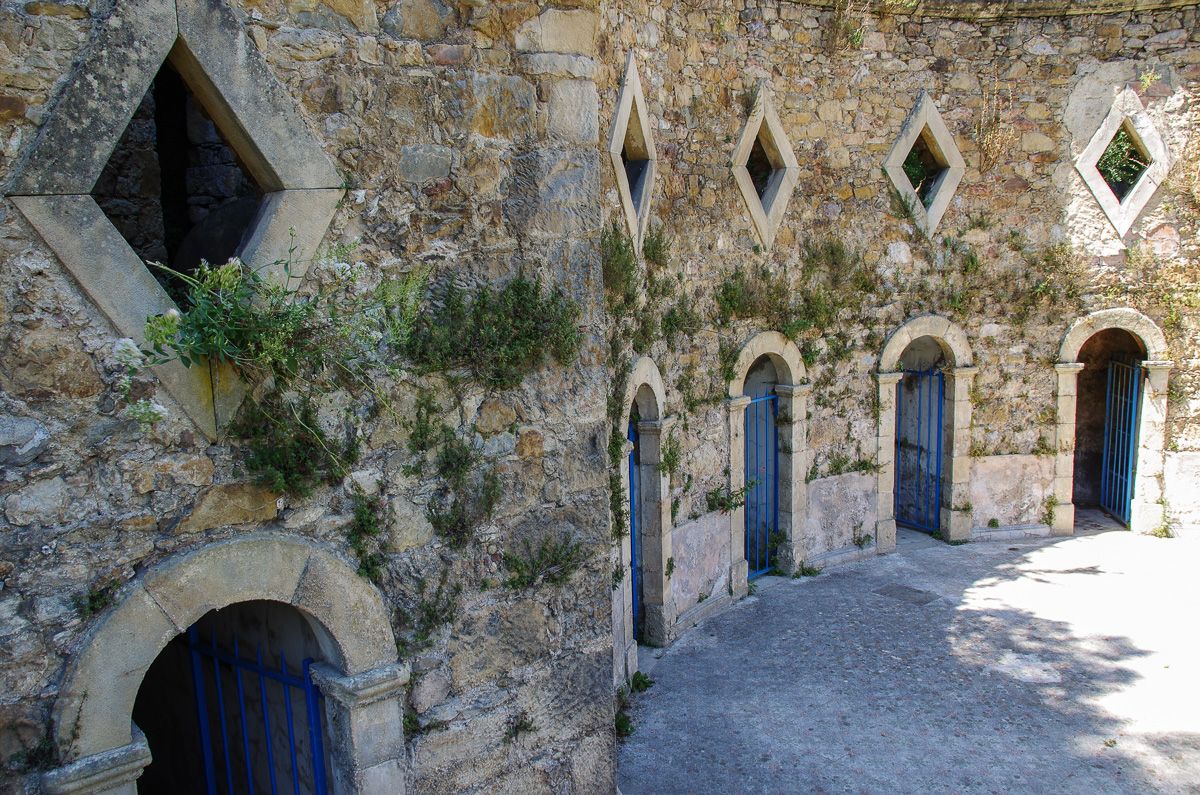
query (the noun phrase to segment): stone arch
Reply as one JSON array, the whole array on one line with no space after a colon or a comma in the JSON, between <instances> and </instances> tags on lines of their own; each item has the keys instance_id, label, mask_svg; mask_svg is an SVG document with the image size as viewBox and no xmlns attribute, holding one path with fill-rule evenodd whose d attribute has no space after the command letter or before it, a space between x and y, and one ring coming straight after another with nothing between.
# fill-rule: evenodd
<instances>
[{"instance_id":1,"label":"stone arch","mask_svg":"<svg viewBox=\"0 0 1200 795\"><path fill-rule=\"evenodd\" d=\"M889 373L895 371L902 355L911 342L925 336L933 338L940 345L952 367L970 367L973 363L973 354L966 334L959 326L949 319L936 315L925 315L911 319L893 332L887 340L881 353L878 368L880 373Z\"/></svg>"},{"instance_id":2,"label":"stone arch","mask_svg":"<svg viewBox=\"0 0 1200 795\"><path fill-rule=\"evenodd\" d=\"M1075 320L1064 334L1056 366L1056 448L1052 529L1057 534L1072 534L1075 525L1074 478L1079 376L1085 365L1079 361L1080 352L1086 342L1101 331L1118 328L1132 335L1143 346L1146 356L1141 366L1147 373L1146 386L1142 391L1138 422L1138 446L1136 458L1136 475L1131 504L1130 530L1146 533L1158 526L1163 518L1160 500L1162 493L1161 477L1165 466L1165 428L1168 399L1168 376L1173 363L1168 358L1168 344L1164 333L1153 320L1136 309L1124 307L1096 311Z\"/></svg>"},{"instance_id":3,"label":"stone arch","mask_svg":"<svg viewBox=\"0 0 1200 795\"><path fill-rule=\"evenodd\" d=\"M664 383L658 367L650 357L644 356L637 360L631 371L626 388L623 406L622 427L628 423L630 409L636 400L641 419L657 421L661 420L665 411L666 399Z\"/></svg>"},{"instance_id":4,"label":"stone arch","mask_svg":"<svg viewBox=\"0 0 1200 795\"><path fill-rule=\"evenodd\" d=\"M769 357L776 368L780 385L796 386L807 379L802 356L797 346L781 332L767 331L758 334L744 345L740 351L734 367L734 377L728 384L728 397L732 399L742 396L746 377L753 364L764 355Z\"/></svg>"},{"instance_id":5,"label":"stone arch","mask_svg":"<svg viewBox=\"0 0 1200 795\"><path fill-rule=\"evenodd\" d=\"M348 563L314 542L292 537L255 534L213 544L171 557L151 568L126 587L119 603L96 623L68 667L53 711L56 740L66 766L45 775L50 791L63 790L86 772L90 786L99 786L94 777L122 760L122 779L102 778L107 787L125 784L129 789L112 788L112 792L133 792L133 781L150 759L143 739L132 722L133 705L145 674L167 643L210 611L241 602L264 600L291 605L320 627L333 646L324 650L330 662L320 678L333 711L331 725L349 728L373 707L395 708L397 722L403 716L395 696L407 681L406 670L396 664L397 651L388 611L379 592ZM359 755L352 738L338 745L334 749L354 772ZM366 679L375 686L370 700L351 704ZM403 759L403 731L397 728L395 738L381 738L385 744L395 740L396 759ZM130 759L145 758L129 769Z\"/></svg>"},{"instance_id":6,"label":"stone arch","mask_svg":"<svg viewBox=\"0 0 1200 795\"><path fill-rule=\"evenodd\" d=\"M1168 345L1164 334L1154 321L1136 309L1128 308L1115 308L1096 311L1075 320L1064 335L1060 348L1059 363L1077 363L1080 349L1095 333L1112 328L1119 328L1129 332L1139 339L1145 348L1148 360L1159 361L1168 359Z\"/></svg>"},{"instance_id":7,"label":"stone arch","mask_svg":"<svg viewBox=\"0 0 1200 795\"><path fill-rule=\"evenodd\" d=\"M787 538L776 566L785 571L792 571L809 553L801 532L807 508L807 489L805 481L809 456L807 445L807 397L810 389L801 353L795 343L778 331L766 331L756 335L743 346L734 365L734 376L728 383L729 487L732 494L746 487L745 413L753 398L744 394L746 379L754 363L766 356L775 367L778 422L777 427L779 452L776 476L778 481L778 530ZM735 598L748 593L748 564L744 555L746 515L745 505L729 511L730 584Z\"/></svg>"},{"instance_id":8,"label":"stone arch","mask_svg":"<svg viewBox=\"0 0 1200 795\"><path fill-rule=\"evenodd\" d=\"M896 477L897 389L904 376L900 359L912 342L927 337L935 341L949 362L942 372L945 382L943 403L947 420L942 427L949 426L948 465L943 467L944 479L942 503L939 507L941 531L949 541L966 540L970 535L971 515L969 508L971 403L969 396L976 369L973 365L973 353L965 331L948 318L930 314L913 318L894 331L886 341L880 355L877 378L878 384L877 510L876 545L880 552L893 550L896 542L895 498Z\"/></svg>"},{"instance_id":9,"label":"stone arch","mask_svg":"<svg viewBox=\"0 0 1200 795\"><path fill-rule=\"evenodd\" d=\"M642 616L642 639L657 646L664 646L674 639L675 608L666 574L667 561L672 555L672 523L670 509L670 473L659 471L664 434L669 433L674 419L666 417L666 393L660 370L650 357L641 357L633 366L625 390L622 414L618 431L624 434L629 424L632 407L636 404L638 411L637 433L639 453L636 474L638 479L637 502L628 501L630 528L636 527L639 538L637 582L641 596ZM633 607L634 570L633 532L627 534L620 546L620 564L625 574L613 597L614 665L614 682L619 684L637 672L638 635ZM621 464L622 493L631 497L630 464ZM632 454L634 442L626 440L625 456Z\"/></svg>"}]
</instances>

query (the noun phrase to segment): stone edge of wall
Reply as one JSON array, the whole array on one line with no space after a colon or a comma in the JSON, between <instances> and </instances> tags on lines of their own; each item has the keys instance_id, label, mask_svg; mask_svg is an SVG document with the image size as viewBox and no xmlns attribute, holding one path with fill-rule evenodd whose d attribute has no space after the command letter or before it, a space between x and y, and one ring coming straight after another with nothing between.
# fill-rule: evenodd
<instances>
[{"instance_id":1,"label":"stone edge of wall","mask_svg":"<svg viewBox=\"0 0 1200 795\"><path fill-rule=\"evenodd\" d=\"M1150 12L1200 6L1196 0L1094 0L1085 4L1064 0L919 0L914 8L891 12L891 16L922 18L941 18L972 21L984 21L1017 18L1100 15L1130 12ZM841 0L807 0L798 4L822 8L832 8Z\"/></svg>"}]
</instances>

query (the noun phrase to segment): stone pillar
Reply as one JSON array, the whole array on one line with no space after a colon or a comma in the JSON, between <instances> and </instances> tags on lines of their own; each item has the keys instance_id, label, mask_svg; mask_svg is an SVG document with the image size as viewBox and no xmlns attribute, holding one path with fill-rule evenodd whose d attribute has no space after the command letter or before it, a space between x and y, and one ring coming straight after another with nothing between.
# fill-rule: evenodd
<instances>
[{"instance_id":1,"label":"stone pillar","mask_svg":"<svg viewBox=\"0 0 1200 795\"><path fill-rule=\"evenodd\" d=\"M978 367L955 367L948 371L951 382L951 395L952 427L950 439L950 454L951 476L948 502L944 500L941 525L947 541L964 541L969 539L972 523L972 511L962 509L970 503L970 476L972 459L970 453L972 408L970 392Z\"/></svg>"},{"instance_id":2,"label":"stone pillar","mask_svg":"<svg viewBox=\"0 0 1200 795\"><path fill-rule=\"evenodd\" d=\"M634 633L632 607L632 578L631 574L632 542L632 517L627 515L627 530L619 544L617 565L621 566L622 576L619 584L613 590L614 686L622 686L637 670L637 649ZM625 439L623 443L620 472L623 500L622 506L628 512L630 504L630 489L628 460L633 450L633 443Z\"/></svg>"},{"instance_id":3,"label":"stone pillar","mask_svg":"<svg viewBox=\"0 0 1200 795\"><path fill-rule=\"evenodd\" d=\"M73 762L43 774L41 778L41 790L44 795L137 795L136 781L150 763L152 758L145 736L138 727L133 725L133 742L114 749L83 757Z\"/></svg>"},{"instance_id":4,"label":"stone pillar","mask_svg":"<svg viewBox=\"0 0 1200 795\"><path fill-rule=\"evenodd\" d=\"M728 487L731 493L740 491L745 485L745 456L744 437L745 409L752 402L749 396L740 396L726 400L728 413L729 447ZM729 580L732 596L737 600L748 594L748 564L745 558L745 511L743 505L729 511L729 543L730 565Z\"/></svg>"},{"instance_id":5,"label":"stone pillar","mask_svg":"<svg viewBox=\"0 0 1200 795\"><path fill-rule=\"evenodd\" d=\"M662 421L643 421L638 424L638 436L641 449L639 476L640 483L639 520L641 601L643 612L643 638L649 645L664 646L670 642L676 618L676 610L666 572L668 559L672 556L672 526L670 504L670 474L659 469L662 449L662 434L670 432L675 419L669 418Z\"/></svg>"},{"instance_id":6,"label":"stone pillar","mask_svg":"<svg viewBox=\"0 0 1200 795\"><path fill-rule=\"evenodd\" d=\"M1056 363L1055 368L1057 375L1055 453L1054 474L1051 493L1054 503L1051 530L1054 535L1072 535L1074 528L1073 477L1077 405L1077 376L1086 366L1081 363Z\"/></svg>"},{"instance_id":7,"label":"stone pillar","mask_svg":"<svg viewBox=\"0 0 1200 795\"><path fill-rule=\"evenodd\" d=\"M1164 519L1163 492L1165 429L1168 399L1168 377L1173 361L1146 361L1142 363L1148 375L1142 394L1135 483L1131 509L1130 529L1135 532L1146 533L1158 528Z\"/></svg>"},{"instance_id":8,"label":"stone pillar","mask_svg":"<svg viewBox=\"0 0 1200 795\"><path fill-rule=\"evenodd\" d=\"M894 550L896 546L896 526L894 514L896 414L897 385L903 377L903 372L877 373L878 393L878 424L876 457L877 473L877 509L876 542L877 551L881 553Z\"/></svg>"},{"instance_id":9,"label":"stone pillar","mask_svg":"<svg viewBox=\"0 0 1200 795\"><path fill-rule=\"evenodd\" d=\"M410 677L409 663L398 663L384 666L346 677L327 664L313 665L314 678L325 697L329 731L327 739L333 777L332 792L369 794L385 792L405 795L406 755L403 724L405 696Z\"/></svg>"},{"instance_id":10,"label":"stone pillar","mask_svg":"<svg viewBox=\"0 0 1200 795\"><path fill-rule=\"evenodd\" d=\"M790 573L794 572L799 563L807 558L810 552L804 537L804 524L807 511L807 489L806 478L808 467L807 428L807 400L812 386L804 385L777 385L774 390L778 396L779 466L779 528L789 540L776 567Z\"/></svg>"}]
</instances>

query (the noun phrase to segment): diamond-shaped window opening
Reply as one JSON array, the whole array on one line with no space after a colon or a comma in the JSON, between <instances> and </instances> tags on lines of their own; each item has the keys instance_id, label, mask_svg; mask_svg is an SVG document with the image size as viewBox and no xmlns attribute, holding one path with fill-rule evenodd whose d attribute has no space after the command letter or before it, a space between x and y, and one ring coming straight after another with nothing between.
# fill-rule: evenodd
<instances>
[{"instance_id":1,"label":"diamond-shaped window opening","mask_svg":"<svg viewBox=\"0 0 1200 795\"><path fill-rule=\"evenodd\" d=\"M234 150L169 61L159 70L91 192L102 211L143 261L162 263L178 273L191 274L203 260L220 264L239 252L244 235L257 214L263 192L244 167ZM187 296L186 282L169 272L152 267L151 272L177 304L183 305Z\"/></svg>"},{"instance_id":2,"label":"diamond-shaped window opening","mask_svg":"<svg viewBox=\"0 0 1200 795\"><path fill-rule=\"evenodd\" d=\"M755 99L732 157L732 168L736 183L750 213L752 223L765 250L770 248L777 234L798 179L798 166L789 140L775 110L772 98L765 83L761 83L757 88Z\"/></svg>"},{"instance_id":3,"label":"diamond-shaped window opening","mask_svg":"<svg viewBox=\"0 0 1200 795\"><path fill-rule=\"evenodd\" d=\"M19 167L8 195L120 334L142 343L145 318L168 311L176 304L92 195L95 188L115 215L104 171L158 76L176 72L203 112L192 117L205 134L205 114L244 174L248 199L263 194L243 234L230 232L237 254L280 283L286 278L282 264L291 256L291 277L302 277L320 245L343 192L341 179L321 145L311 136L293 101L273 75L232 9L222 0L124 0L104 22L55 102ZM243 389L225 368L174 365L155 368L160 384L210 439L232 416L243 398ZM198 256L214 256L201 247Z\"/></svg>"},{"instance_id":4,"label":"diamond-shaped window opening","mask_svg":"<svg viewBox=\"0 0 1200 795\"><path fill-rule=\"evenodd\" d=\"M657 156L651 128L651 119L648 113L636 61L632 53L628 57L623 81L616 108L609 139L609 152L613 163L618 192L629 232L639 250L649 222L656 167Z\"/></svg>"},{"instance_id":5,"label":"diamond-shaped window opening","mask_svg":"<svg viewBox=\"0 0 1200 795\"><path fill-rule=\"evenodd\" d=\"M903 124L901 131L885 161L884 169L896 189L911 208L916 221L928 235L936 230L965 172L965 163L932 98L927 92L922 91L915 106Z\"/></svg>"},{"instance_id":6,"label":"diamond-shaped window opening","mask_svg":"<svg viewBox=\"0 0 1200 795\"><path fill-rule=\"evenodd\" d=\"M1124 237L1168 174L1171 163L1170 153L1136 92L1128 85L1117 97L1105 118L1076 162L1076 168L1120 237Z\"/></svg>"}]
</instances>

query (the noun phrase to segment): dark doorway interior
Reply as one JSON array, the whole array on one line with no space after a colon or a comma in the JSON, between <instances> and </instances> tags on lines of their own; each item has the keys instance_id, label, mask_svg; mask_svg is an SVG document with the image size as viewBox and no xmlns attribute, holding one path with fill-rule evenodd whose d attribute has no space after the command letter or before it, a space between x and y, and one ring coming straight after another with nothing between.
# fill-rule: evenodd
<instances>
[{"instance_id":1,"label":"dark doorway interior","mask_svg":"<svg viewBox=\"0 0 1200 795\"><path fill-rule=\"evenodd\" d=\"M285 676L296 682L307 681L305 660L324 661L329 638L295 608L277 602L257 601L240 603L205 615L188 632L170 641L146 673L135 702L133 720L146 734L153 760L138 780L138 793L177 795L208 792L210 778L217 792L298 792L318 795L328 790L328 747L322 700L317 690L309 700L302 685L288 685L280 679Z\"/></svg>"},{"instance_id":2,"label":"dark doorway interior","mask_svg":"<svg viewBox=\"0 0 1200 795\"><path fill-rule=\"evenodd\" d=\"M1092 336L1081 348L1078 360L1085 365L1077 379L1077 397L1075 439L1073 502L1078 507L1096 507L1101 505L1101 489L1104 458L1107 395L1109 387L1109 366L1112 361L1137 363L1145 359L1145 352L1136 337L1121 329L1107 329Z\"/></svg>"}]
</instances>

